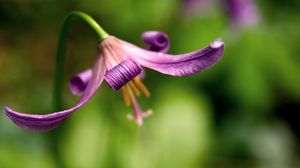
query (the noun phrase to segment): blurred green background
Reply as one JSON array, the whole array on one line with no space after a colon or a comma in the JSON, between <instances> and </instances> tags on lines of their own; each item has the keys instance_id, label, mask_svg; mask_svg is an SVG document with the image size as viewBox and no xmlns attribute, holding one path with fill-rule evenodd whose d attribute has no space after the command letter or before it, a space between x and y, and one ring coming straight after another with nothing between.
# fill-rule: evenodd
<instances>
[{"instance_id":1,"label":"blurred green background","mask_svg":"<svg viewBox=\"0 0 300 168\"><path fill-rule=\"evenodd\" d=\"M227 13L220 0L213 5L195 12L187 12L182 1L176 0L154 0L150 1L130 0L70 0L66 1L40 0L25 1L19 0L0 0L0 104L2 109L6 104L17 110L34 113L48 113L52 111L52 101L54 65L59 30L65 16L74 10L86 12L96 19L108 33L145 48L140 39L142 32L149 30L165 31L170 36L171 44L170 53L175 54L183 53L198 49L208 44L218 37L222 38L225 43L224 57L212 68L192 77L178 78L166 76L147 69L144 81L152 93L150 100L143 97L139 99L144 110L151 108L155 113L145 120L143 127L137 128L134 123L126 120L126 114L131 113L132 109L125 107L120 93L111 91L105 82L89 103L75 113L60 127L50 132L42 133L28 132L17 127L2 113L0 117L0 168L54 168L60 166L71 168L101 168L105 167L126 168L177 168L221 167L290 168L299 167L300 109L300 21L300 1L288 0L271 0L257 1L257 7L261 17L260 23L256 26L231 29ZM64 97L65 107L69 107L79 99L67 91L67 80L73 75L89 67L95 58L97 38L90 28L80 22L73 22L67 44L67 60Z\"/></svg>"}]
</instances>

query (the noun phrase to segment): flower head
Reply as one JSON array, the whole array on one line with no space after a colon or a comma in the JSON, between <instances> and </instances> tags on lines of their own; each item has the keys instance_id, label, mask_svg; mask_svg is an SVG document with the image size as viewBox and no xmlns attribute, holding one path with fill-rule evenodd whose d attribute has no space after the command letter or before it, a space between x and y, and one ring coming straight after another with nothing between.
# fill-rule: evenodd
<instances>
[{"instance_id":1,"label":"flower head","mask_svg":"<svg viewBox=\"0 0 300 168\"><path fill-rule=\"evenodd\" d=\"M176 76L190 76L208 68L215 64L221 57L223 53L224 45L222 41L218 39L204 48L187 54L175 55L166 54L169 47L169 39L163 32L145 32L142 37L143 41L148 45L150 50L146 50L112 36L110 36L99 44L95 63L93 68L85 70L74 77L70 80L70 89L73 94L82 94L80 99L76 105L68 109L50 114L41 115L35 114L26 114L15 111L8 107L5 107L4 111L11 120L19 126L26 129L40 131L44 131L52 129L60 124L75 111L82 106L92 97L99 87L104 79L114 91L122 90L124 101L127 106L132 106L135 112L135 115L128 115L128 118L136 121L138 125L142 125L143 119L151 114L151 110L142 111L137 101L137 97L143 94L148 98L151 94L138 76L143 71L142 67L149 68L167 75Z\"/></svg>"},{"instance_id":2,"label":"flower head","mask_svg":"<svg viewBox=\"0 0 300 168\"><path fill-rule=\"evenodd\" d=\"M213 0L182 0L182 5L184 14L190 17L189 14L204 16L208 13L208 9L214 8L218 8L218 4L222 4L222 6L227 13L228 13L228 17L231 25L235 28L251 26L254 26L258 24L260 20L260 15L256 5L255 0L217 0L219 1Z\"/></svg>"},{"instance_id":3,"label":"flower head","mask_svg":"<svg viewBox=\"0 0 300 168\"><path fill-rule=\"evenodd\" d=\"M205 15L207 12L208 11L212 9L212 8L215 4L216 3L215 0L182 0L182 9L183 15L188 17L193 16L205 16Z\"/></svg>"},{"instance_id":4,"label":"flower head","mask_svg":"<svg viewBox=\"0 0 300 168\"><path fill-rule=\"evenodd\" d=\"M232 24L234 24L238 26L246 26L257 25L260 19L259 16L255 3L253 0L226 0L226 6L228 10L229 17Z\"/></svg>"}]
</instances>

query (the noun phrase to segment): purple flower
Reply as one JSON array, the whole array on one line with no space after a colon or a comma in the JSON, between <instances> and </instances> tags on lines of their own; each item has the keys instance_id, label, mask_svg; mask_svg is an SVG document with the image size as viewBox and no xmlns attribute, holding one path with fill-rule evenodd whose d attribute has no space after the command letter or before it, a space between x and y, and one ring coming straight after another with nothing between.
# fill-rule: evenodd
<instances>
[{"instance_id":1,"label":"purple flower","mask_svg":"<svg viewBox=\"0 0 300 168\"><path fill-rule=\"evenodd\" d=\"M232 25L235 26L247 26L256 25L258 24L260 20L260 16L255 3L255 0L224 0L226 1L220 0L219 1L213 0L182 0L182 5L184 14L186 15L195 14L203 16L203 15L207 14L207 10L211 8L217 8L218 6L217 7L218 2L222 4L224 9L228 12L228 16Z\"/></svg>"},{"instance_id":2,"label":"purple flower","mask_svg":"<svg viewBox=\"0 0 300 168\"><path fill-rule=\"evenodd\" d=\"M183 15L190 17L192 15L199 15L203 16L208 11L215 5L215 0L182 0L182 9Z\"/></svg>"},{"instance_id":3,"label":"purple flower","mask_svg":"<svg viewBox=\"0 0 300 168\"><path fill-rule=\"evenodd\" d=\"M180 55L170 55L165 53L169 47L169 42L168 38L164 33L158 32L146 32L142 37L144 42L149 45L152 51L146 50L112 36L108 37L99 44L95 63L93 67L78 74L70 80L70 89L73 94L82 94L80 99L76 105L68 109L50 114L41 115L37 114L26 114L15 111L8 107L5 107L4 111L9 118L17 125L25 129L39 131L47 131L59 125L75 111L85 104L95 93L104 79L114 91L122 89L124 101L127 106L132 106L135 112L135 115L128 115L128 118L136 121L138 125L142 125L143 119L151 114L151 109L146 112L142 111L137 101L136 96L140 96L142 92L146 97L150 97L150 93L138 76L142 71L142 66L155 70L164 74L175 76L190 76L208 68L215 64L221 57L223 53L224 46L222 41L218 39L206 47L196 51Z\"/></svg>"},{"instance_id":4,"label":"purple flower","mask_svg":"<svg viewBox=\"0 0 300 168\"><path fill-rule=\"evenodd\" d=\"M260 20L258 12L255 4L253 0L226 0L226 6L228 10L229 18L230 16L231 23L241 26L256 25L259 21Z\"/></svg>"}]
</instances>

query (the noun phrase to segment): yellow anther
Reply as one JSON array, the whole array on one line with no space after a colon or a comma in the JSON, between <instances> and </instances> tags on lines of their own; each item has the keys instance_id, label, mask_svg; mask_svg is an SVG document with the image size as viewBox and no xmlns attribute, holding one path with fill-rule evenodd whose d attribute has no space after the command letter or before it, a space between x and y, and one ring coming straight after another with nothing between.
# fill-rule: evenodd
<instances>
[{"instance_id":1,"label":"yellow anther","mask_svg":"<svg viewBox=\"0 0 300 168\"><path fill-rule=\"evenodd\" d=\"M130 89L131 87L133 91L136 96L140 96L141 93L140 92L136 86L131 80L129 83Z\"/></svg>"},{"instance_id":2,"label":"yellow anther","mask_svg":"<svg viewBox=\"0 0 300 168\"><path fill-rule=\"evenodd\" d=\"M125 104L128 108L131 104L130 94L127 87L125 85L123 88L122 86L122 91L123 99L125 103Z\"/></svg>"},{"instance_id":3,"label":"yellow anther","mask_svg":"<svg viewBox=\"0 0 300 168\"><path fill-rule=\"evenodd\" d=\"M136 85L143 93L146 97L150 97L150 93L146 86L143 84L139 77L135 77L134 80L134 81Z\"/></svg>"}]
</instances>

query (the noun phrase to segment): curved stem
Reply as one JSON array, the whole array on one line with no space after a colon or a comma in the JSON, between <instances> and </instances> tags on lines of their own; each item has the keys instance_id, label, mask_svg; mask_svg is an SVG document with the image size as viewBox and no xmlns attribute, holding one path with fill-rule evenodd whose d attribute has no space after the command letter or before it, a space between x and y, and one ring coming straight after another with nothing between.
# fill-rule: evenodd
<instances>
[{"instance_id":1,"label":"curved stem","mask_svg":"<svg viewBox=\"0 0 300 168\"><path fill-rule=\"evenodd\" d=\"M63 74L64 68L64 64L65 60L64 56L65 52L65 45L66 39L71 21L75 19L79 19L83 21L89 25L95 32L98 36L99 42L100 42L109 36L99 25L95 20L88 15L82 12L79 12L75 11L67 15L63 23L60 33L56 58L55 76L54 95L54 110L57 111L61 109L62 107L62 87L64 72Z\"/></svg>"},{"instance_id":2,"label":"curved stem","mask_svg":"<svg viewBox=\"0 0 300 168\"><path fill-rule=\"evenodd\" d=\"M65 51L65 45L66 39L68 35L69 26L72 20L78 20L76 19L83 21L88 24L88 26L92 28L94 30L98 37L99 42L100 42L109 36L99 25L95 20L88 15L84 13L80 12L71 12L71 13L67 15L62 25L59 37L57 53L56 58L55 74L54 93L53 98L54 96L54 111L58 111L62 109L62 104L63 104L62 100L63 82L64 73ZM63 128L62 126L54 130L49 134L50 138L50 150L52 150L55 159L56 165L57 168L63 168L66 166L65 165L62 158L60 148L59 149L60 143L60 138L63 132Z\"/></svg>"}]
</instances>

